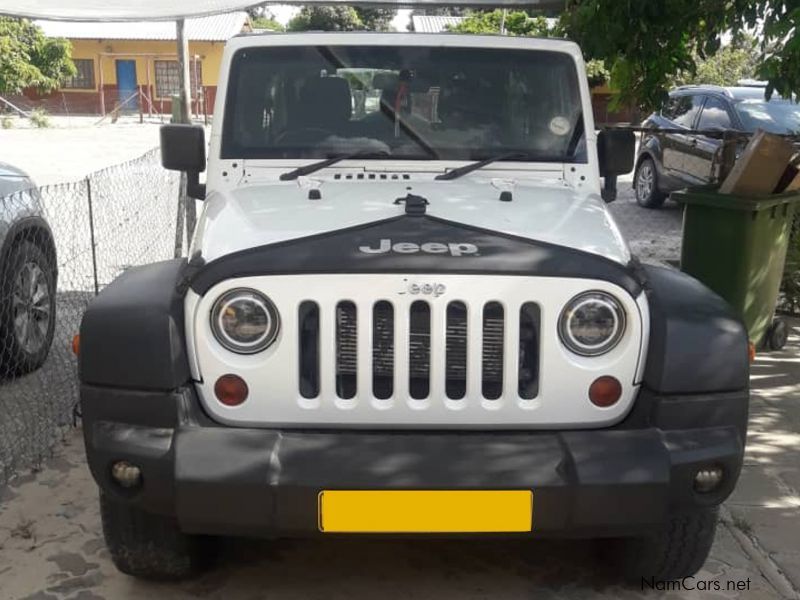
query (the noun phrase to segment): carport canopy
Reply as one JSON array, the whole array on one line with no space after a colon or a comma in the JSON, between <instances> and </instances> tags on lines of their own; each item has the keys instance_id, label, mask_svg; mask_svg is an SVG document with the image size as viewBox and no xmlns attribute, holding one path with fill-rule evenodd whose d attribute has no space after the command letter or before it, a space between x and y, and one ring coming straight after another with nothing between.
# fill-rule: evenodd
<instances>
[{"instance_id":1,"label":"carport canopy","mask_svg":"<svg viewBox=\"0 0 800 600\"><path fill-rule=\"evenodd\" d=\"M229 12L265 4L249 0L138 0L134 2L127 0L0 0L0 14L35 19L78 21L118 21L171 20ZM565 5L565 0L285 0L279 0L273 4L314 5L350 5L387 8L427 8L453 6L496 7L522 7L534 9L559 9Z\"/></svg>"}]
</instances>

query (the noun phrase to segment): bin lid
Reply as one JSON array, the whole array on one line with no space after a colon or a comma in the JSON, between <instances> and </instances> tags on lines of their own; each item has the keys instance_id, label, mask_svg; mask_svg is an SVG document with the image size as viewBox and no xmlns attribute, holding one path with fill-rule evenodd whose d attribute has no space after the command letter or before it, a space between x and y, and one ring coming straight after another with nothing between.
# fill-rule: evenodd
<instances>
[{"instance_id":1,"label":"bin lid","mask_svg":"<svg viewBox=\"0 0 800 600\"><path fill-rule=\"evenodd\" d=\"M741 196L719 193L716 188L704 187L698 187L671 193L671 198L679 202L690 204L709 206L724 209L755 212L771 209L772 207L795 203L800 200L800 190L762 196Z\"/></svg>"}]
</instances>

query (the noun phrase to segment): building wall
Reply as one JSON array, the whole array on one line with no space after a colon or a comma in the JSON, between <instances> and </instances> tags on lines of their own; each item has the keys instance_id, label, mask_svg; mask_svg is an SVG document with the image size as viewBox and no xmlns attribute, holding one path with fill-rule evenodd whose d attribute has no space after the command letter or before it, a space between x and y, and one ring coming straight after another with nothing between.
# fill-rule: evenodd
<instances>
[{"instance_id":1,"label":"building wall","mask_svg":"<svg viewBox=\"0 0 800 600\"><path fill-rule=\"evenodd\" d=\"M94 66L94 89L64 89L44 95L30 89L24 94L27 98L53 113L98 114L111 111L117 104L125 99L120 97L117 86L116 60L135 60L137 85L144 96L142 106L143 113L152 112L170 114L172 107L170 97L158 97L155 85L155 60L177 60L177 50L175 41L121 40L90 40L76 39L72 42L72 58L93 60ZM205 42L189 41L189 57L198 57L201 63L201 86L199 102L193 91L192 108L195 115L212 114L225 42ZM136 104L131 104L130 108L137 111Z\"/></svg>"},{"instance_id":2,"label":"building wall","mask_svg":"<svg viewBox=\"0 0 800 600\"><path fill-rule=\"evenodd\" d=\"M99 86L100 74L100 65L102 65L102 80L105 85L116 85L115 59L136 59L137 82L140 86L148 84L147 74L149 69L151 84L154 80L153 60L177 60L176 44L174 41L102 40L71 40L73 48L72 57L78 59L94 59L96 80ZM189 56L199 56L202 63L202 85L217 87L219 73L224 46L224 42L193 42L189 43Z\"/></svg>"}]
</instances>

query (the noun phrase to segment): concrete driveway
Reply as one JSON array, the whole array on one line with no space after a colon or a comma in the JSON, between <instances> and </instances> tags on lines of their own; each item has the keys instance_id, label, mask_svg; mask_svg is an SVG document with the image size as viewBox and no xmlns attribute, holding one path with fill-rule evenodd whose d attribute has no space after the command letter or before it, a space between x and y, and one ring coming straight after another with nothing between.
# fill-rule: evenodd
<instances>
[{"instance_id":1,"label":"concrete driveway","mask_svg":"<svg viewBox=\"0 0 800 600\"><path fill-rule=\"evenodd\" d=\"M139 598L180 599L189 598L262 599L399 599L574 598L631 598L658 594L622 588L605 576L593 544L580 541L557 542L457 541L372 541L366 540L276 541L225 540L218 568L195 581L177 585L145 583L117 573L111 564L102 537L95 487L83 459L82 439L77 431L60 457L52 460L42 472L21 478L6 492L0 517L0 599L68 599L81 600ZM748 592L713 595L695 590L679 594L683 598L780 598L773 587L764 579L725 525L720 527L712 557L697 580L717 580L724 586L750 581Z\"/></svg>"},{"instance_id":2,"label":"concrete driveway","mask_svg":"<svg viewBox=\"0 0 800 600\"><path fill-rule=\"evenodd\" d=\"M796 321L794 334L786 351L761 356L754 367L751 427L746 464L738 488L724 508L711 558L697 577L684 583L696 589L674 589L665 595L662 591L620 586L608 576L598 546L586 541L508 541L496 540L448 541L421 540L409 541L372 540L272 541L224 540L218 567L199 579L181 584L156 584L137 581L114 570L103 542L95 487L84 461L81 433L74 430L59 456L49 461L41 471L19 477L0 494L0 599L81 600L143 598L176 599L194 598L255 600L316 599L390 600L412 598L438 600L504 598L726 598L759 599L800 598L800 440L800 340Z\"/></svg>"}]
</instances>

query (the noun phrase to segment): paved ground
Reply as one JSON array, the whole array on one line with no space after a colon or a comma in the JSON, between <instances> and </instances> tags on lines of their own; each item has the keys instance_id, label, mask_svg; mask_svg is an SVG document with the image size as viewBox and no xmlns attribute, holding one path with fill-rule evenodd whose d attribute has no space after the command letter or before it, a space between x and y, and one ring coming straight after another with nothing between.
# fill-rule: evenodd
<instances>
[{"instance_id":1,"label":"paved ground","mask_svg":"<svg viewBox=\"0 0 800 600\"><path fill-rule=\"evenodd\" d=\"M6 162L22 168L31 175L39 186L76 180L91 172L138 157L157 146L160 122L154 121L139 125L138 119L123 117L115 125L107 121L100 125L95 125L98 117L51 117L53 124L51 128L37 129L18 127L10 129L0 129L0 162Z\"/></svg>"},{"instance_id":2,"label":"paved ground","mask_svg":"<svg viewBox=\"0 0 800 600\"><path fill-rule=\"evenodd\" d=\"M794 334L787 351L760 357L753 370L753 395L750 436L745 469L737 490L725 507L710 561L691 583L699 589L662 592L621 587L608 578L591 542L418 541L397 542L356 540L290 541L270 542L231 540L225 542L220 566L200 579L179 585L142 583L115 572L102 540L94 486L85 464L80 433L74 432L63 451L40 472L18 478L0 500L0 600L88 600L150 597L168 599L199 598L286 599L372 599L379 593L383 600L406 598L434 599L539 598L728 598L757 599L800 598L800 494L800 322L795 322ZM699 590L708 581L719 582L720 591Z\"/></svg>"},{"instance_id":3,"label":"paved ground","mask_svg":"<svg viewBox=\"0 0 800 600\"><path fill-rule=\"evenodd\" d=\"M635 200L634 194L629 180L621 180L618 187L618 199L609 205L610 210L616 220L632 251L641 261L678 264L680 257L680 242L682 230L682 206L669 200L659 210L650 210L639 207Z\"/></svg>"}]
</instances>

